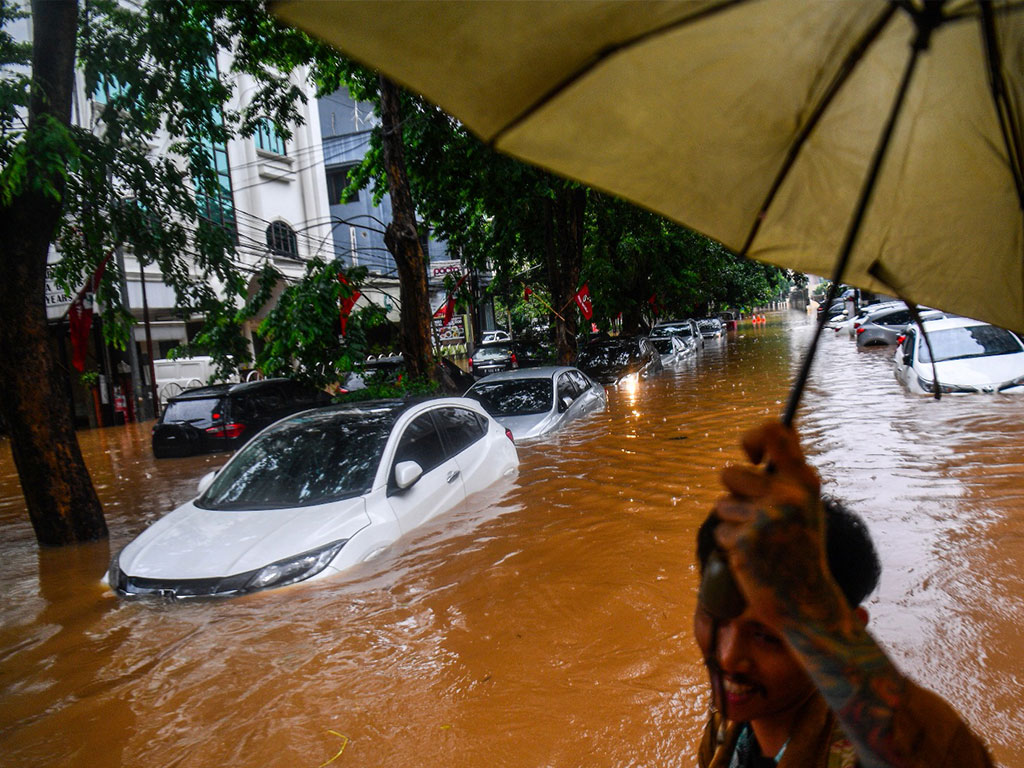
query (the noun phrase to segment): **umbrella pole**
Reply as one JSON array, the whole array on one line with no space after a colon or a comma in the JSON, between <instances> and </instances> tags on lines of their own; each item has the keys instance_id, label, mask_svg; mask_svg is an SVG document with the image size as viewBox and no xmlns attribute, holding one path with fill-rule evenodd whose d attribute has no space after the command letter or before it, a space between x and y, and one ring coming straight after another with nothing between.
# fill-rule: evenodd
<instances>
[{"instance_id":1,"label":"umbrella pole","mask_svg":"<svg viewBox=\"0 0 1024 768\"><path fill-rule=\"evenodd\" d=\"M924 11L912 14L918 29L911 47L911 55L908 61L885 125L877 145L852 218L848 227L835 267L826 300L826 307L830 307L835 298L862 224L900 112L902 108L920 53L927 48L931 32L942 21L940 4L927 4ZM828 320L827 312L820 314L810 345L804 356L800 370L792 385L786 406L781 418L783 425L791 427L808 379L822 331Z\"/></svg>"}]
</instances>

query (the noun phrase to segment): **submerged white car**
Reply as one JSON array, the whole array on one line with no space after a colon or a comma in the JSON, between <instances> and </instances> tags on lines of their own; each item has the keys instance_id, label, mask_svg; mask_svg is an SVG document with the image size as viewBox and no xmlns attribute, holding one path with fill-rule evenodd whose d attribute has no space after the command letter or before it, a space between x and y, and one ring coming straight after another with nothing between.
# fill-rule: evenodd
<instances>
[{"instance_id":1,"label":"submerged white car","mask_svg":"<svg viewBox=\"0 0 1024 768\"><path fill-rule=\"evenodd\" d=\"M375 556L401 536L517 470L519 459L510 433L487 414L476 401L463 398L441 398L418 402L376 401L335 406L299 413L269 426L230 459L224 467L200 480L200 496L164 516L127 545L112 561L105 581L119 595L153 595L180 597L235 595L329 576Z\"/></svg>"},{"instance_id":2,"label":"submerged white car","mask_svg":"<svg viewBox=\"0 0 1024 768\"><path fill-rule=\"evenodd\" d=\"M911 325L898 344L894 358L895 377L912 393L933 394L936 375L941 393L991 393L995 392L1024 393L1024 344L1018 336L1010 331L978 321L964 318L945 318L922 322L922 331ZM932 355L925 340L925 334L930 342Z\"/></svg>"},{"instance_id":3,"label":"submerged white car","mask_svg":"<svg viewBox=\"0 0 1024 768\"><path fill-rule=\"evenodd\" d=\"M494 373L475 383L464 395L468 398L476 399L502 426L510 429L516 440L535 438L555 431L571 421L603 408L606 403L606 394L603 386L578 369L570 366L547 366Z\"/></svg>"}]
</instances>

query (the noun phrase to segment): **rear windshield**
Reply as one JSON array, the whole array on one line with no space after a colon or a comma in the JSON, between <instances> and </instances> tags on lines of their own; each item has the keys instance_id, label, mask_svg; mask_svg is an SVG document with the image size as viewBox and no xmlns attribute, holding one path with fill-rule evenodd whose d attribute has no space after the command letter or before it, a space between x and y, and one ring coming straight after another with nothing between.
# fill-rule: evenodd
<instances>
[{"instance_id":1,"label":"rear windshield","mask_svg":"<svg viewBox=\"0 0 1024 768\"><path fill-rule=\"evenodd\" d=\"M395 408L376 411L338 412L312 412L273 427L243 448L215 479L208 490L196 503L201 508L220 510L245 509L272 509L307 506L355 496L367 492L371 487L384 446L396 417Z\"/></svg>"},{"instance_id":2,"label":"rear windshield","mask_svg":"<svg viewBox=\"0 0 1024 768\"><path fill-rule=\"evenodd\" d=\"M478 401L491 416L509 416L545 413L552 409L553 401L553 387L550 379L523 379L497 382L482 382L473 386L465 395Z\"/></svg>"},{"instance_id":3,"label":"rear windshield","mask_svg":"<svg viewBox=\"0 0 1024 768\"><path fill-rule=\"evenodd\" d=\"M488 345L479 347L476 351L473 356L476 361L491 360L503 360L509 356L510 351L510 347L506 345L497 344L495 345Z\"/></svg>"},{"instance_id":4,"label":"rear windshield","mask_svg":"<svg viewBox=\"0 0 1024 768\"><path fill-rule=\"evenodd\" d=\"M212 420L212 413L220 409L222 397L181 400L169 402L163 415L162 422L166 423L173 422L196 422Z\"/></svg>"},{"instance_id":5,"label":"rear windshield","mask_svg":"<svg viewBox=\"0 0 1024 768\"><path fill-rule=\"evenodd\" d=\"M987 325L947 329L927 334L935 355L934 362L941 362L951 360L1002 355L1017 353L1022 351L1021 342L1014 334L1007 330ZM920 362L933 362L927 346L922 338L919 353Z\"/></svg>"}]
</instances>

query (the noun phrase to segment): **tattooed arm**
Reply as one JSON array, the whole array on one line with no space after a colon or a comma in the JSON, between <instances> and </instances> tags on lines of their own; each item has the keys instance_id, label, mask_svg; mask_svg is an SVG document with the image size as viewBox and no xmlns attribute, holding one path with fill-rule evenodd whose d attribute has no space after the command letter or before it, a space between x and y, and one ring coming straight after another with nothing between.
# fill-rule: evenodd
<instances>
[{"instance_id":1,"label":"tattooed arm","mask_svg":"<svg viewBox=\"0 0 1024 768\"><path fill-rule=\"evenodd\" d=\"M745 435L744 449L755 466L730 466L721 476L728 493L714 507L721 521L715 537L728 556L730 567L749 604L782 634L851 739L865 768L927 765L936 768L950 758L952 739L967 735L969 759L956 765L990 765L984 749L945 703L908 682L865 629L861 614L849 605L827 566L824 525L825 516L817 473L805 462L794 432L773 421Z\"/></svg>"}]
</instances>

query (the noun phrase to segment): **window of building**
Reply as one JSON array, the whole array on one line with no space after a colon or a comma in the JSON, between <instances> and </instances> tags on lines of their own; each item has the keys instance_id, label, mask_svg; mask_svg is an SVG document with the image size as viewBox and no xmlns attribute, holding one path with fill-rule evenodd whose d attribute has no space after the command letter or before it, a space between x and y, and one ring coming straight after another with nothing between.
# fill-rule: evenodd
<instances>
[{"instance_id":1,"label":"window of building","mask_svg":"<svg viewBox=\"0 0 1024 768\"><path fill-rule=\"evenodd\" d=\"M273 123L265 119L260 124L254 136L254 140L258 148L262 150L280 155L287 155L286 148L286 143L283 137L278 134Z\"/></svg>"},{"instance_id":2,"label":"window of building","mask_svg":"<svg viewBox=\"0 0 1024 768\"><path fill-rule=\"evenodd\" d=\"M354 169L359 167L357 163L344 166L327 169L327 180L330 205L338 205L356 202L360 199L360 193L358 189L346 197L345 191L350 182L350 174Z\"/></svg>"},{"instance_id":3,"label":"window of building","mask_svg":"<svg viewBox=\"0 0 1024 768\"><path fill-rule=\"evenodd\" d=\"M298 258L297 238L293 229L286 223L282 221L275 221L270 224L266 231L267 247L276 255Z\"/></svg>"}]
</instances>

